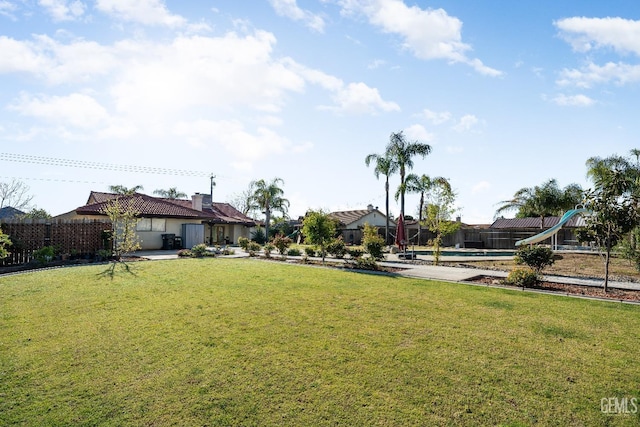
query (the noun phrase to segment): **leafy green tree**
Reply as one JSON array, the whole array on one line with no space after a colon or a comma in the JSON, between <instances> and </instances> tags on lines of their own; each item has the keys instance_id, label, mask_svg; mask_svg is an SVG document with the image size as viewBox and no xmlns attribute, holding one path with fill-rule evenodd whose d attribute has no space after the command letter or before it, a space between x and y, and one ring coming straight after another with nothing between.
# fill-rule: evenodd
<instances>
[{"instance_id":1,"label":"leafy green tree","mask_svg":"<svg viewBox=\"0 0 640 427\"><path fill-rule=\"evenodd\" d=\"M336 228L336 221L323 211L308 211L303 221L302 231L306 242L317 246L320 248L323 265L325 261L326 249L327 245L331 242L334 237Z\"/></svg>"},{"instance_id":2,"label":"leafy green tree","mask_svg":"<svg viewBox=\"0 0 640 427\"><path fill-rule=\"evenodd\" d=\"M363 230L363 240L362 242L365 252L369 254L372 259L377 260L382 259L384 255L384 247L385 243L383 238L379 235L377 227L376 227L365 222Z\"/></svg>"},{"instance_id":3,"label":"leafy green tree","mask_svg":"<svg viewBox=\"0 0 640 427\"><path fill-rule=\"evenodd\" d=\"M427 196L427 201L423 223L435 235L431 242L433 249L434 264L438 265L440 257L443 237L456 232L460 228L460 223L451 219L457 210L454 205L455 203L455 194L452 190L448 182L443 182L437 181L433 183Z\"/></svg>"},{"instance_id":4,"label":"leafy green tree","mask_svg":"<svg viewBox=\"0 0 640 427\"><path fill-rule=\"evenodd\" d=\"M21 218L30 219L49 219L52 217L51 216L46 210L42 209L38 209L34 207L28 212L22 215L21 214Z\"/></svg>"},{"instance_id":5,"label":"leafy green tree","mask_svg":"<svg viewBox=\"0 0 640 427\"><path fill-rule=\"evenodd\" d=\"M258 209L265 214L265 235L268 239L272 211L277 211L281 212L283 216L287 215L288 208L290 204L288 200L283 197L284 191L280 186L285 182L280 178L274 178L270 183L263 179L251 182L251 185L254 190L251 200L251 205L253 209Z\"/></svg>"},{"instance_id":6,"label":"leafy green tree","mask_svg":"<svg viewBox=\"0 0 640 427\"><path fill-rule=\"evenodd\" d=\"M9 254L7 247L12 245L12 243L8 235L3 233L2 229L0 227L0 259L6 258Z\"/></svg>"},{"instance_id":7,"label":"leafy green tree","mask_svg":"<svg viewBox=\"0 0 640 427\"><path fill-rule=\"evenodd\" d=\"M398 170L398 165L394 162L392 158L387 155L381 155L373 153L375 154L369 154L365 159L366 166L368 167L375 162L374 173L378 180L381 174L385 176L385 213L386 217L385 230L385 244L389 244L389 225L390 221L389 216L389 178Z\"/></svg>"},{"instance_id":8,"label":"leafy green tree","mask_svg":"<svg viewBox=\"0 0 640 427\"><path fill-rule=\"evenodd\" d=\"M584 242L594 242L605 253L605 268L604 291L608 292L608 283L611 252L614 247L636 226L638 219L637 200L632 197L622 197L616 194L618 189L609 189L605 186L600 190L588 192L585 207L590 210L591 214L585 217L585 227L579 228L576 234L579 241ZM615 188L616 183L610 183Z\"/></svg>"},{"instance_id":9,"label":"leafy green tree","mask_svg":"<svg viewBox=\"0 0 640 427\"><path fill-rule=\"evenodd\" d=\"M145 189L143 187L142 185L137 185L133 187L129 188L126 187L122 185L112 185L108 187L110 192L120 195L132 195Z\"/></svg>"},{"instance_id":10,"label":"leafy green tree","mask_svg":"<svg viewBox=\"0 0 640 427\"><path fill-rule=\"evenodd\" d=\"M406 171L413 169L414 163L413 158L417 156L424 158L431 152L431 146L427 144L416 141L408 141L402 131L390 134L390 140L386 148L385 156L391 159L396 166L400 176L400 183L399 187L401 215L405 217L405 206L406 180Z\"/></svg>"},{"instance_id":11,"label":"leafy green tree","mask_svg":"<svg viewBox=\"0 0 640 427\"><path fill-rule=\"evenodd\" d=\"M183 192L178 190L177 187L171 187L171 188L164 190L166 189L160 189L154 190L154 194L158 195L163 198L172 199L182 199L187 197L187 194Z\"/></svg>"},{"instance_id":12,"label":"leafy green tree","mask_svg":"<svg viewBox=\"0 0 640 427\"><path fill-rule=\"evenodd\" d=\"M418 210L419 214L418 231L418 246L421 242L422 226L425 201L425 196L436 184L444 187L451 191L451 187L449 181L442 177L431 178L424 174L420 176L413 174L409 174L406 178L406 191L410 193L416 193L420 194L419 206ZM400 192L396 192L396 200L397 200Z\"/></svg>"},{"instance_id":13,"label":"leafy green tree","mask_svg":"<svg viewBox=\"0 0 640 427\"><path fill-rule=\"evenodd\" d=\"M496 212L496 216L508 211L517 210L516 218L536 217L540 217L542 229L544 226L544 218L548 216L560 216L566 211L572 209L578 204L582 204L584 192L579 184L572 184L560 189L555 179L550 179L541 185L529 188L522 188L515 193L512 199L499 202L503 205Z\"/></svg>"}]
</instances>

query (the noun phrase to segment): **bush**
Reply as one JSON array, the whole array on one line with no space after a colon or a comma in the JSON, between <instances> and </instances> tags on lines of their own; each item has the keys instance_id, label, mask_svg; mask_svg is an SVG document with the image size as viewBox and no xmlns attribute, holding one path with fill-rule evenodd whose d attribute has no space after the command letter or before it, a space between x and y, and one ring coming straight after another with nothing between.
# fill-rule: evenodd
<instances>
[{"instance_id":1,"label":"bush","mask_svg":"<svg viewBox=\"0 0 640 427\"><path fill-rule=\"evenodd\" d=\"M359 257L357 258L356 258L354 263L354 267L358 269L377 271L379 267L374 257Z\"/></svg>"},{"instance_id":2,"label":"bush","mask_svg":"<svg viewBox=\"0 0 640 427\"><path fill-rule=\"evenodd\" d=\"M362 257L363 253L364 254L363 250L355 248L348 250L348 254L349 254L351 258L356 259Z\"/></svg>"},{"instance_id":3,"label":"bush","mask_svg":"<svg viewBox=\"0 0 640 427\"><path fill-rule=\"evenodd\" d=\"M316 251L315 248L307 246L304 250L306 255L309 257L311 257L315 256Z\"/></svg>"},{"instance_id":4,"label":"bush","mask_svg":"<svg viewBox=\"0 0 640 427\"><path fill-rule=\"evenodd\" d=\"M263 250L266 257L268 258L271 256L271 252L275 249L275 246L271 243L267 243L263 246Z\"/></svg>"},{"instance_id":5,"label":"bush","mask_svg":"<svg viewBox=\"0 0 640 427\"><path fill-rule=\"evenodd\" d=\"M290 238L282 235L283 234L279 234L273 239L272 243L274 247L278 249L278 250L281 255L285 255L289 247L293 242Z\"/></svg>"},{"instance_id":6,"label":"bush","mask_svg":"<svg viewBox=\"0 0 640 427\"><path fill-rule=\"evenodd\" d=\"M506 280L508 284L516 286L520 286L524 289L526 287L531 287L537 284L539 280L539 275L533 269L529 268L514 268L509 274Z\"/></svg>"},{"instance_id":7,"label":"bush","mask_svg":"<svg viewBox=\"0 0 640 427\"><path fill-rule=\"evenodd\" d=\"M259 244L263 244L267 241L264 229L261 227L257 227L255 231L251 234L251 239Z\"/></svg>"},{"instance_id":8,"label":"bush","mask_svg":"<svg viewBox=\"0 0 640 427\"><path fill-rule=\"evenodd\" d=\"M294 256L299 256L301 255L301 251L299 249L295 248L292 248L287 251L287 255Z\"/></svg>"},{"instance_id":9,"label":"bush","mask_svg":"<svg viewBox=\"0 0 640 427\"><path fill-rule=\"evenodd\" d=\"M207 246L204 244L199 244L192 247L191 251L195 257L202 257L206 255L207 253Z\"/></svg>"},{"instance_id":10,"label":"bush","mask_svg":"<svg viewBox=\"0 0 640 427\"><path fill-rule=\"evenodd\" d=\"M339 259L343 258L347 252L347 249L342 237L341 235L340 237L336 238L329 242L326 248L327 253L328 253Z\"/></svg>"},{"instance_id":11,"label":"bush","mask_svg":"<svg viewBox=\"0 0 640 427\"><path fill-rule=\"evenodd\" d=\"M248 238L244 237L239 237L238 240L238 245L245 251L247 251L250 240Z\"/></svg>"},{"instance_id":12,"label":"bush","mask_svg":"<svg viewBox=\"0 0 640 427\"><path fill-rule=\"evenodd\" d=\"M369 255L375 259L382 259L384 255L384 249L385 243L383 238L379 235L376 227L372 226L367 223L365 223L363 234L363 245L365 250Z\"/></svg>"},{"instance_id":13,"label":"bush","mask_svg":"<svg viewBox=\"0 0 640 427\"><path fill-rule=\"evenodd\" d=\"M551 266L555 262L553 251L549 248L545 246L537 246L523 246L519 248L514 259L517 264L524 264L533 269L538 276L545 267Z\"/></svg>"},{"instance_id":14,"label":"bush","mask_svg":"<svg viewBox=\"0 0 640 427\"><path fill-rule=\"evenodd\" d=\"M35 260L41 264L45 264L52 260L55 254L55 248L52 246L46 246L35 251L34 250L33 256Z\"/></svg>"},{"instance_id":15,"label":"bush","mask_svg":"<svg viewBox=\"0 0 640 427\"><path fill-rule=\"evenodd\" d=\"M235 254L235 250L233 249L225 248L222 250L222 254L225 255L233 255Z\"/></svg>"},{"instance_id":16,"label":"bush","mask_svg":"<svg viewBox=\"0 0 640 427\"><path fill-rule=\"evenodd\" d=\"M250 256L252 257L256 256L256 253L261 250L261 246L259 243L252 241L250 241L247 246L247 250L248 250Z\"/></svg>"},{"instance_id":17,"label":"bush","mask_svg":"<svg viewBox=\"0 0 640 427\"><path fill-rule=\"evenodd\" d=\"M178 251L177 255L180 257L192 257L194 256L191 250L187 249L182 249Z\"/></svg>"}]
</instances>

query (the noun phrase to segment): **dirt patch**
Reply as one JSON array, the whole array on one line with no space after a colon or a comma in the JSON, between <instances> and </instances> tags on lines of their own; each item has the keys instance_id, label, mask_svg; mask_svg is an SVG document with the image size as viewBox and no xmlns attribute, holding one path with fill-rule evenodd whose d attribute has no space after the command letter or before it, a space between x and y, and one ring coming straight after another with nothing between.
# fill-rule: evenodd
<instances>
[{"instance_id":1,"label":"dirt patch","mask_svg":"<svg viewBox=\"0 0 640 427\"><path fill-rule=\"evenodd\" d=\"M610 289L606 292L600 287L585 286L566 284L554 282L543 281L532 287L528 287L525 289L533 289L556 293L563 295L572 295L608 299L618 301L627 301L640 302L640 291L615 289ZM480 283L514 289L523 289L520 287L512 286L505 283L503 278L492 276L478 276L469 281L475 283Z\"/></svg>"}]
</instances>

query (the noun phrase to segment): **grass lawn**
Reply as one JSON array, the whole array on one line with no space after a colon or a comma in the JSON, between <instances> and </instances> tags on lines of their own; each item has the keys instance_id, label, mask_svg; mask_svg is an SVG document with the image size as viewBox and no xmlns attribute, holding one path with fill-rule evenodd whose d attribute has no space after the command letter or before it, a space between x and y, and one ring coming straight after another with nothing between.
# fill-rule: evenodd
<instances>
[{"instance_id":1,"label":"grass lawn","mask_svg":"<svg viewBox=\"0 0 640 427\"><path fill-rule=\"evenodd\" d=\"M601 409L602 398L640 399L640 306L582 300L516 291L340 271L247 259L226 260L217 258L135 263L136 276L118 275L113 281L97 276L104 266L77 267L0 278L0 425L310 425L404 426L409 425L639 425L639 414L604 414Z\"/></svg>"}]
</instances>

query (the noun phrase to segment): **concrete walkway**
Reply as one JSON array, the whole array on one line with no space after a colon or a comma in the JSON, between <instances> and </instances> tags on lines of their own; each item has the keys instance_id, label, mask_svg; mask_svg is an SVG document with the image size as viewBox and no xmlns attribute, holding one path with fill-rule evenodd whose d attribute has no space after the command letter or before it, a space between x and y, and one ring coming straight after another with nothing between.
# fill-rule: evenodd
<instances>
[{"instance_id":1,"label":"concrete walkway","mask_svg":"<svg viewBox=\"0 0 640 427\"><path fill-rule=\"evenodd\" d=\"M506 278L509 273L501 271L471 268L414 264L399 259L397 255L388 254L385 261L381 261L380 265L402 269L396 273L406 277L438 280L454 282L465 282L479 276L489 276L499 278ZM558 283L597 287L603 287L603 279L589 279L572 277L545 275L544 280ZM138 251L135 255L152 260L178 259L177 250L158 250L156 251ZM495 257L483 256L478 258L467 256L441 257L441 261L452 261L457 262L477 260L483 260L504 259L504 257ZM635 290L640 291L640 283L630 282L609 281L609 287L618 289ZM225 256L225 258L240 258L249 256L242 249L233 247L235 254ZM419 261L431 261L431 256L418 256ZM339 261L333 258L326 258L332 262ZM300 257L289 257L293 259L300 259ZM320 258L310 258L314 260L320 260Z\"/></svg>"}]
</instances>

